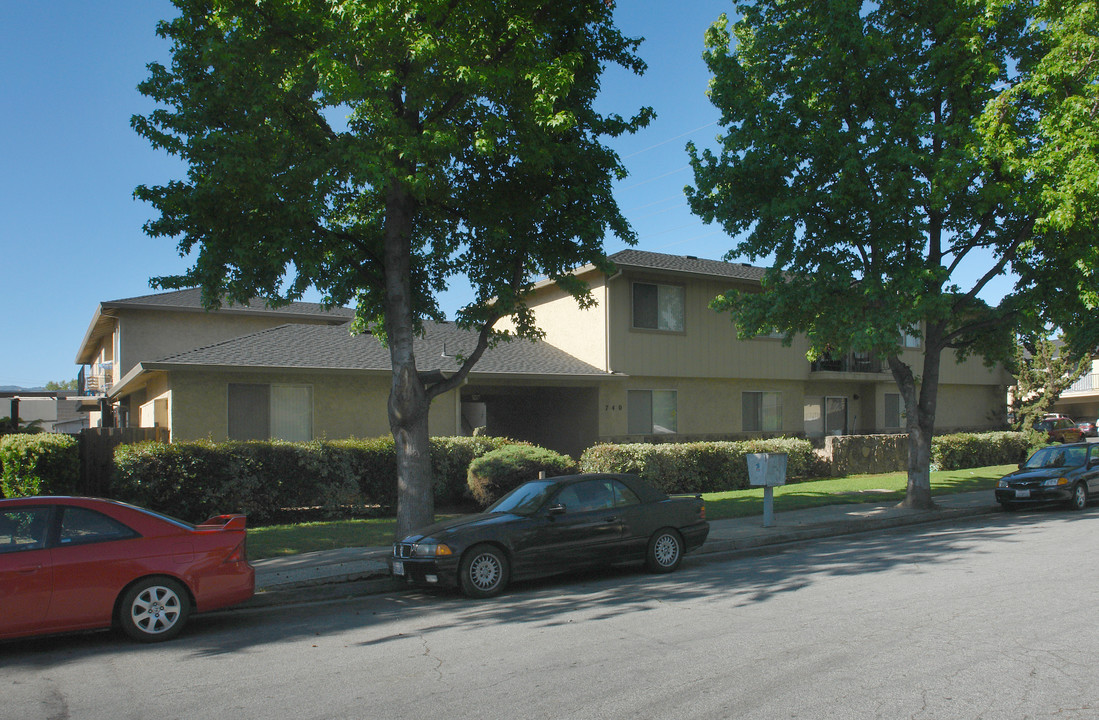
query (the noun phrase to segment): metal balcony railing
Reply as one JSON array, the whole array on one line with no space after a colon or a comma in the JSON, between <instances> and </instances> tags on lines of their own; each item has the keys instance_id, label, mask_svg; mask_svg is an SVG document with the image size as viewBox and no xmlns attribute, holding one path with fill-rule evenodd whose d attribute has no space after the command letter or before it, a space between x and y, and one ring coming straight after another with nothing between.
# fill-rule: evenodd
<instances>
[{"instance_id":1,"label":"metal balcony railing","mask_svg":"<svg viewBox=\"0 0 1099 720\"><path fill-rule=\"evenodd\" d=\"M1071 386L1062 393L1076 393L1093 392L1099 389L1099 375L1093 374L1089 374L1081 377Z\"/></svg>"},{"instance_id":2,"label":"metal balcony railing","mask_svg":"<svg viewBox=\"0 0 1099 720\"><path fill-rule=\"evenodd\" d=\"M863 373L878 373L884 370L881 361L863 353L849 353L838 357L827 355L813 362L810 369L814 372L840 372Z\"/></svg>"}]
</instances>

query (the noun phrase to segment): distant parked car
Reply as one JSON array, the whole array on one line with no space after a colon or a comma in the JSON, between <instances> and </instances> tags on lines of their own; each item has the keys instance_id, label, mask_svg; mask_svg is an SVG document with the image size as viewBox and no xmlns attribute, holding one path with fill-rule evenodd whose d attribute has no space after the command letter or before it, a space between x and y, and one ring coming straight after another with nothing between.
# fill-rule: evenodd
<instances>
[{"instance_id":1,"label":"distant parked car","mask_svg":"<svg viewBox=\"0 0 1099 720\"><path fill-rule=\"evenodd\" d=\"M1037 451L1024 463L1020 464L1019 470L1001 478L995 491L996 500L1006 509L1013 509L1023 505L1062 502L1077 510L1084 510L1091 494L1099 491L1099 443L1079 443L1075 444L1045 447Z\"/></svg>"},{"instance_id":2,"label":"distant parked car","mask_svg":"<svg viewBox=\"0 0 1099 720\"><path fill-rule=\"evenodd\" d=\"M490 597L501 592L511 579L548 575L586 567L643 560L652 572L671 572L679 566L684 554L703 545L709 532L700 497L670 497L641 478L630 474L583 474L530 481L513 490L483 512L422 528L394 544L391 568L393 575L418 585L458 587L470 597Z\"/></svg>"},{"instance_id":3,"label":"distant parked car","mask_svg":"<svg viewBox=\"0 0 1099 720\"><path fill-rule=\"evenodd\" d=\"M1077 427L1082 433L1083 437L1095 437L1099 436L1099 431L1097 431L1097 424L1099 420L1095 422L1089 421L1082 421L1077 423Z\"/></svg>"},{"instance_id":4,"label":"distant parked car","mask_svg":"<svg viewBox=\"0 0 1099 720\"><path fill-rule=\"evenodd\" d=\"M1060 417L1044 419L1035 423L1035 428L1047 433L1047 442L1052 443L1061 442L1059 443L1079 442L1084 435L1071 418L1062 416Z\"/></svg>"},{"instance_id":5,"label":"distant parked car","mask_svg":"<svg viewBox=\"0 0 1099 720\"><path fill-rule=\"evenodd\" d=\"M217 515L197 526L124 503L99 499L72 497L31 497L0 500L0 639L118 626L131 638L143 642L166 640L180 634L191 612L211 610L248 600L254 594L254 569L246 560L244 515Z\"/></svg>"}]
</instances>

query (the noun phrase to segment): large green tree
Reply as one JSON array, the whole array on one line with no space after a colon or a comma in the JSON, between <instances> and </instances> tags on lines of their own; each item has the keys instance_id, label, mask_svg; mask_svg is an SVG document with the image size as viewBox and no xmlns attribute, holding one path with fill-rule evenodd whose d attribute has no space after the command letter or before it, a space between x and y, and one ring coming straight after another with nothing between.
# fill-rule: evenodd
<instances>
[{"instance_id":1,"label":"large green tree","mask_svg":"<svg viewBox=\"0 0 1099 720\"><path fill-rule=\"evenodd\" d=\"M328 304L354 304L357 331L375 333L387 343L394 369L388 411L398 457L398 533L434 520L427 418L431 399L458 387L485 350L503 339L539 337L524 296L540 276L550 277L585 305L592 297L568 270L585 262L608 268L602 242L608 232L632 244L634 237L611 195L611 182L625 174L619 159L602 141L645 125L652 113L645 107L630 119L593 110L601 72L611 63L642 73L636 40L624 38L613 23L611 3L601 0L227 0L174 0L180 16L158 24L158 33L171 41L171 66L153 63L141 91L158 102L158 109L132 120L137 132L187 163L187 178L135 191L159 211L146 233L178 240L181 254L197 253L192 267L183 274L153 279L159 287L201 286L207 307L262 297L273 303L289 302L315 286ZM475 299L457 313L457 323L478 333L478 342L446 377L424 377L417 370L412 341L425 321L442 319L436 295L454 282L468 282ZM493 328L504 317L513 317L513 334Z\"/></svg>"},{"instance_id":2,"label":"large green tree","mask_svg":"<svg viewBox=\"0 0 1099 720\"><path fill-rule=\"evenodd\" d=\"M687 191L693 211L739 238L729 257L774 258L760 294L730 292L714 301L717 308L730 311L744 335L778 330L808 335L813 354L854 350L873 353L887 363L903 398L910 444L906 506L931 507L929 466L942 354L979 355L992 362L1010 358L1013 328L1031 336L1050 324L1061 328L1070 347L1091 349L1099 338L1096 277L1099 159L1097 3L1013 0L764 0L736 4L740 19L731 27L724 16L707 32L705 58L714 76L709 96L722 113L723 132L717 152L689 147L696 185ZM995 306L981 300L989 283L1008 272L1018 280ZM902 352L905 333L921 337L920 362L909 363Z\"/></svg>"}]
</instances>

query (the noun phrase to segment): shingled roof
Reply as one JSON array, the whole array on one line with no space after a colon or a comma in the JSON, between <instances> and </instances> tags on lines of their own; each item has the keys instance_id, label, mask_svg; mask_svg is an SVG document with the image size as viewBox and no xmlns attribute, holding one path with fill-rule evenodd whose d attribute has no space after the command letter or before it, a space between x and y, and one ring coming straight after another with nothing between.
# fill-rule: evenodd
<instances>
[{"instance_id":1,"label":"shingled roof","mask_svg":"<svg viewBox=\"0 0 1099 720\"><path fill-rule=\"evenodd\" d=\"M109 301L101 303L101 308L131 308L172 309L188 311L204 311L200 288L189 288L180 290L158 293ZM354 309L342 307L326 308L318 303L296 302L274 308L267 307L261 298L247 304L235 304L223 303L218 312L257 313L296 316L317 316L331 318L335 320L351 320L354 315Z\"/></svg>"},{"instance_id":2,"label":"shingled roof","mask_svg":"<svg viewBox=\"0 0 1099 720\"><path fill-rule=\"evenodd\" d=\"M609 256L618 268L630 268L665 271L679 273L754 281L762 281L767 269L740 263L732 263L689 256L674 255L627 249Z\"/></svg>"},{"instance_id":3,"label":"shingled roof","mask_svg":"<svg viewBox=\"0 0 1099 720\"><path fill-rule=\"evenodd\" d=\"M198 348L141 365L147 369L168 369L172 366L228 366L244 368L276 368L338 370L389 371L392 367L389 352L373 335L352 336L344 326L286 324L205 347ZM473 370L478 374L503 374L607 377L608 373L581 361L547 343L516 340L486 351ZM425 337L416 339L414 346L419 371L455 372L459 367L454 355L471 352L475 347L477 334L457 328L453 323L427 324Z\"/></svg>"}]
</instances>

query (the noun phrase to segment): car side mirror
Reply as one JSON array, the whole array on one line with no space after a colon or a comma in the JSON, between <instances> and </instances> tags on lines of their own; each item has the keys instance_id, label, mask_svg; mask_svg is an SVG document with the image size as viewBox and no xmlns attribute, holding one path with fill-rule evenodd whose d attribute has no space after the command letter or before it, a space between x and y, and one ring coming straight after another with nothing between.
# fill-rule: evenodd
<instances>
[{"instance_id":1,"label":"car side mirror","mask_svg":"<svg viewBox=\"0 0 1099 720\"><path fill-rule=\"evenodd\" d=\"M1019 470L1021 470L1025 468L1025 462L1022 462L1017 465L1017 466Z\"/></svg>"},{"instance_id":2,"label":"car side mirror","mask_svg":"<svg viewBox=\"0 0 1099 720\"><path fill-rule=\"evenodd\" d=\"M549 507L547 510L547 515L551 517L564 514L566 511L565 505L559 503Z\"/></svg>"}]
</instances>

